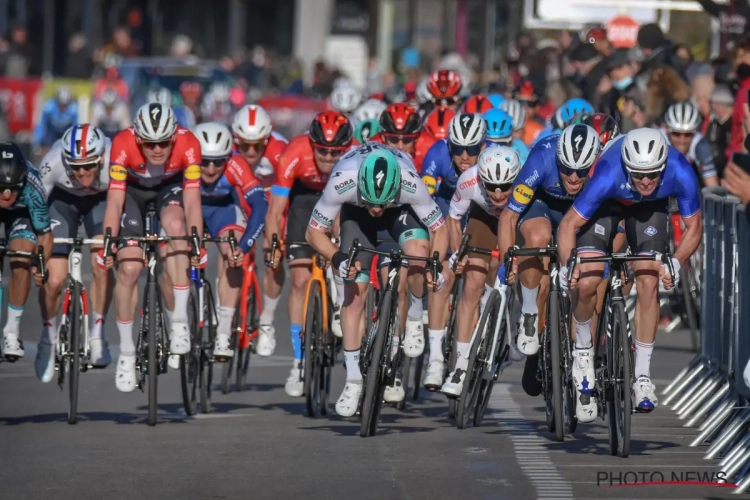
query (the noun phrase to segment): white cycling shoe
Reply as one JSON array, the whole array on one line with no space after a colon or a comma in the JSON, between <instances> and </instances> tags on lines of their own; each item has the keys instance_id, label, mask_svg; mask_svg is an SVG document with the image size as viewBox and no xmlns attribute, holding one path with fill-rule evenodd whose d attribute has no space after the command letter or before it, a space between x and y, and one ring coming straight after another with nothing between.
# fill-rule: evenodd
<instances>
[{"instance_id":1,"label":"white cycling shoe","mask_svg":"<svg viewBox=\"0 0 750 500\"><path fill-rule=\"evenodd\" d=\"M443 383L443 377L445 366L444 361L438 360L431 360L428 365L427 371L424 380L423 384L426 389L430 391L439 391Z\"/></svg>"},{"instance_id":2,"label":"white cycling shoe","mask_svg":"<svg viewBox=\"0 0 750 500\"><path fill-rule=\"evenodd\" d=\"M576 391L576 416L579 422L586 423L594 421L598 415L598 411L595 397L590 394L582 394Z\"/></svg>"},{"instance_id":3,"label":"white cycling shoe","mask_svg":"<svg viewBox=\"0 0 750 500\"><path fill-rule=\"evenodd\" d=\"M288 396L293 397L298 397L302 396L304 391L303 374L300 362L297 367L298 362L295 362L295 366L291 370L285 384L285 391Z\"/></svg>"},{"instance_id":4,"label":"white cycling shoe","mask_svg":"<svg viewBox=\"0 0 750 500\"><path fill-rule=\"evenodd\" d=\"M636 406L636 411L646 413L653 411L658 405L658 400L655 393L655 387L650 378L645 376L640 376L633 382L632 391Z\"/></svg>"},{"instance_id":5,"label":"white cycling shoe","mask_svg":"<svg viewBox=\"0 0 750 500\"><path fill-rule=\"evenodd\" d=\"M256 353L260 356L265 357L270 356L274 353L276 345L275 334L275 327L272 325L261 325L256 345Z\"/></svg>"},{"instance_id":6,"label":"white cycling shoe","mask_svg":"<svg viewBox=\"0 0 750 500\"><path fill-rule=\"evenodd\" d=\"M135 390L137 385L136 368L136 355L123 355L121 354L118 359L115 376L115 384L117 389L121 392L131 392Z\"/></svg>"},{"instance_id":7,"label":"white cycling shoe","mask_svg":"<svg viewBox=\"0 0 750 500\"><path fill-rule=\"evenodd\" d=\"M396 377L393 386L387 386L384 391L384 395L383 398L386 403L393 404L399 403L403 400L405 396L405 392L402 385L402 381L400 377Z\"/></svg>"},{"instance_id":8,"label":"white cycling shoe","mask_svg":"<svg viewBox=\"0 0 750 500\"><path fill-rule=\"evenodd\" d=\"M231 344L231 334L222 333L221 334L217 334L213 353L216 358L232 358L234 355L234 351Z\"/></svg>"},{"instance_id":9,"label":"white cycling shoe","mask_svg":"<svg viewBox=\"0 0 750 500\"><path fill-rule=\"evenodd\" d=\"M539 338L536 331L537 321L538 314L523 314L521 319L518 324L518 333L516 339L516 344L519 351L526 355L533 355L537 353L540 345Z\"/></svg>"},{"instance_id":10,"label":"white cycling shoe","mask_svg":"<svg viewBox=\"0 0 750 500\"><path fill-rule=\"evenodd\" d=\"M363 390L363 384L361 380L359 381L347 381L342 393L336 402L335 407L337 414L343 417L352 417L356 413Z\"/></svg>"},{"instance_id":11,"label":"white cycling shoe","mask_svg":"<svg viewBox=\"0 0 750 500\"><path fill-rule=\"evenodd\" d=\"M574 362L572 368L572 374L577 391L583 394L589 394L594 388L595 381L594 360L594 347L588 348L575 348L573 351Z\"/></svg>"},{"instance_id":12,"label":"white cycling shoe","mask_svg":"<svg viewBox=\"0 0 750 500\"><path fill-rule=\"evenodd\" d=\"M22 341L19 338L19 334L15 333L4 333L3 335L4 339L3 354L6 359L10 361L15 361L23 357L25 352Z\"/></svg>"},{"instance_id":13,"label":"white cycling shoe","mask_svg":"<svg viewBox=\"0 0 750 500\"><path fill-rule=\"evenodd\" d=\"M333 309L333 316L331 326L332 331L335 336L342 339L343 334L341 326L341 314L339 305L334 304Z\"/></svg>"},{"instance_id":14,"label":"white cycling shoe","mask_svg":"<svg viewBox=\"0 0 750 500\"><path fill-rule=\"evenodd\" d=\"M187 354L190 351L191 343L189 326L187 321L181 321L173 320L171 324L170 345L170 354L181 355Z\"/></svg>"},{"instance_id":15,"label":"white cycling shoe","mask_svg":"<svg viewBox=\"0 0 750 500\"><path fill-rule=\"evenodd\" d=\"M451 372L448 376L440 391L447 396L451 398L456 398L460 397L463 389L463 385L466 373L463 369L458 368Z\"/></svg>"},{"instance_id":16,"label":"white cycling shoe","mask_svg":"<svg viewBox=\"0 0 750 500\"><path fill-rule=\"evenodd\" d=\"M54 346L48 342L40 342L37 349L37 353L35 361L35 369L36 375L43 383L47 383L51 381L55 372L55 346Z\"/></svg>"},{"instance_id":17,"label":"white cycling shoe","mask_svg":"<svg viewBox=\"0 0 750 500\"><path fill-rule=\"evenodd\" d=\"M91 364L96 368L106 368L111 362L111 355L108 347L108 343L102 338L94 338L89 341L90 359Z\"/></svg>"},{"instance_id":18,"label":"white cycling shoe","mask_svg":"<svg viewBox=\"0 0 750 500\"><path fill-rule=\"evenodd\" d=\"M417 320L407 317L405 333L403 344L404 353L411 358L415 358L420 356L424 352L425 344L423 329L423 324L421 319Z\"/></svg>"},{"instance_id":19,"label":"white cycling shoe","mask_svg":"<svg viewBox=\"0 0 750 500\"><path fill-rule=\"evenodd\" d=\"M177 355L173 354L168 357L168 367L176 370L180 368L180 355Z\"/></svg>"}]
</instances>

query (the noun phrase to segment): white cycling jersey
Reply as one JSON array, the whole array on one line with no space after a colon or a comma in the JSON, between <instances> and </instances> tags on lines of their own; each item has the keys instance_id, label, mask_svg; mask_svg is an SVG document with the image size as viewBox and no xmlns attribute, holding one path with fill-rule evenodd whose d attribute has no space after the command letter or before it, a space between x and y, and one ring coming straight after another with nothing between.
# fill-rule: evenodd
<instances>
[{"instance_id":1,"label":"white cycling jersey","mask_svg":"<svg viewBox=\"0 0 750 500\"><path fill-rule=\"evenodd\" d=\"M401 168L401 188L397 197L387 208L409 205L422 223L432 231L442 226L445 222L439 207L432 198L421 179L411 158L399 151L379 143L369 142L351 151L341 158L332 171L326 186L314 209L309 225L314 228L325 230L329 228L345 203L360 206L366 206L358 191L358 174L361 164L370 153L379 149L386 149L395 155Z\"/></svg>"},{"instance_id":2,"label":"white cycling jersey","mask_svg":"<svg viewBox=\"0 0 750 500\"><path fill-rule=\"evenodd\" d=\"M132 122L128 106L121 102L116 103L111 112L108 112L105 106L100 102L96 102L92 105L90 124L99 128L108 136L112 137L121 131L126 129L132 125Z\"/></svg>"},{"instance_id":3,"label":"white cycling jersey","mask_svg":"<svg viewBox=\"0 0 750 500\"><path fill-rule=\"evenodd\" d=\"M62 155L63 147L62 140L57 140L42 160L39 169L40 176L47 196L57 187L71 194L78 196L87 196L107 191L109 182L109 161L111 150L111 142L110 138L105 138L106 146L103 160L99 176L90 187L81 186L76 180L72 170L68 166Z\"/></svg>"},{"instance_id":4,"label":"white cycling jersey","mask_svg":"<svg viewBox=\"0 0 750 500\"><path fill-rule=\"evenodd\" d=\"M494 205L488 196L482 180L479 175L478 167L475 165L462 173L457 182L457 187L451 200L449 210L450 217L460 221L469 210L472 202L476 203L479 206L488 214L498 219L504 207L499 207Z\"/></svg>"},{"instance_id":5,"label":"white cycling jersey","mask_svg":"<svg viewBox=\"0 0 750 500\"><path fill-rule=\"evenodd\" d=\"M696 147L697 145L703 137L703 134L699 132L696 132L693 137L690 144L687 154L685 156L691 164L694 164L696 160ZM660 129L668 144L671 145L671 141L669 137L669 133L665 128Z\"/></svg>"}]
</instances>

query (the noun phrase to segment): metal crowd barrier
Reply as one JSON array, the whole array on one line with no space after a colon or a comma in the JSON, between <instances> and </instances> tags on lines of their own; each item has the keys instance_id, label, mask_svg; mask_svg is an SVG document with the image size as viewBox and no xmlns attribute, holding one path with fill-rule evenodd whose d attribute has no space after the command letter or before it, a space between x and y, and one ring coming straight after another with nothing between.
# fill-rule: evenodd
<instances>
[{"instance_id":1,"label":"metal crowd barrier","mask_svg":"<svg viewBox=\"0 0 750 500\"><path fill-rule=\"evenodd\" d=\"M725 474L722 482L737 484L734 494L743 493L750 485L750 389L743 379L743 373L750 358L750 338L747 325L750 325L750 228L744 206L724 188L704 188L702 203L704 230L701 254L702 276L700 327L702 332L700 352L664 391L663 404L672 408L682 420L686 420L684 427L696 427L699 433L690 446L708 445L704 460L719 460L719 470Z\"/></svg>"}]
</instances>

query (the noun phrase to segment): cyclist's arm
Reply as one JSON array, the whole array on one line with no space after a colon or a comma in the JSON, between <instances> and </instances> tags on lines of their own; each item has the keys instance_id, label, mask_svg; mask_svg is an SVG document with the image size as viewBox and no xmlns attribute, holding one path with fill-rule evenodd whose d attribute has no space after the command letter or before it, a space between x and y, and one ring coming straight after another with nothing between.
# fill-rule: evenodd
<instances>
[{"instance_id":1,"label":"cyclist's arm","mask_svg":"<svg viewBox=\"0 0 750 500\"><path fill-rule=\"evenodd\" d=\"M27 179L27 183L24 189L24 200L28 210L32 226L34 231L38 237L37 245L43 248L45 262L48 262L52 254L53 242L53 236L50 222L47 198L41 181L35 169L29 168Z\"/></svg>"},{"instance_id":2,"label":"cyclist's arm","mask_svg":"<svg viewBox=\"0 0 750 500\"><path fill-rule=\"evenodd\" d=\"M421 183L417 182L415 193L409 193L402 190L402 203L410 205L421 222L433 233L431 253L437 251L442 259L446 259L446 254L449 242L449 237L448 230L445 224L445 220L439 207L430 195L426 186Z\"/></svg>"},{"instance_id":3,"label":"cyclist's arm","mask_svg":"<svg viewBox=\"0 0 750 500\"><path fill-rule=\"evenodd\" d=\"M245 254L252 248L263 229L265 220L268 210L268 203L266 199L265 194L260 184L258 184L250 190L244 193L244 197L251 210L250 218L248 219L246 229L239 243L240 247Z\"/></svg>"},{"instance_id":4,"label":"cyclist's arm","mask_svg":"<svg viewBox=\"0 0 750 500\"><path fill-rule=\"evenodd\" d=\"M422 165L421 177L428 190L429 194L432 195L437 191L437 180L440 176L440 166L442 161L445 161L445 148L442 141L438 141L432 145L425 155Z\"/></svg>"},{"instance_id":5,"label":"cyclist's arm","mask_svg":"<svg viewBox=\"0 0 750 500\"><path fill-rule=\"evenodd\" d=\"M461 221L470 208L472 199L472 189L475 185L468 182L476 177L476 169L469 169L459 177L457 187L450 201L449 210L449 216L447 219L447 224L450 248L455 249L459 249L462 232L461 229Z\"/></svg>"},{"instance_id":6,"label":"cyclist's arm","mask_svg":"<svg viewBox=\"0 0 750 500\"><path fill-rule=\"evenodd\" d=\"M542 162L537 160L541 153L536 153L531 156L531 160L525 163L514 182L507 205L500 215L498 223L498 247L501 257L505 255L509 248L515 244L516 227L520 217L533 202L536 189L540 186L545 177Z\"/></svg>"},{"instance_id":7,"label":"cyclist's arm","mask_svg":"<svg viewBox=\"0 0 750 500\"><path fill-rule=\"evenodd\" d=\"M717 187L719 184L712 150L706 138L704 136L696 145L695 152L696 162L700 169L700 173L704 184L707 187Z\"/></svg>"},{"instance_id":8,"label":"cyclist's arm","mask_svg":"<svg viewBox=\"0 0 750 500\"><path fill-rule=\"evenodd\" d=\"M332 261L334 255L339 249L331 240L328 235L334 220L339 214L344 203L349 201L349 197L337 194L333 182L329 182L315 206L306 231L306 240L312 247L317 252L327 260ZM357 189L351 189L348 193L352 194L356 198ZM349 249L342 249L343 252Z\"/></svg>"},{"instance_id":9,"label":"cyclist's arm","mask_svg":"<svg viewBox=\"0 0 750 500\"><path fill-rule=\"evenodd\" d=\"M203 236L203 223L202 204L200 192L200 179L201 177L199 164L194 164L187 167L184 172L183 191L182 195L186 225L187 235L190 235L194 226L198 235ZM195 163L200 163L202 158L198 157ZM199 146L193 150L200 152Z\"/></svg>"},{"instance_id":10,"label":"cyclist's arm","mask_svg":"<svg viewBox=\"0 0 750 500\"><path fill-rule=\"evenodd\" d=\"M50 117L50 111L49 106L45 106L42 112L39 122L36 127L34 133L33 143L35 147L39 147L44 138L47 127Z\"/></svg>"},{"instance_id":11,"label":"cyclist's arm","mask_svg":"<svg viewBox=\"0 0 750 500\"><path fill-rule=\"evenodd\" d=\"M498 225L498 247L501 257L505 255L510 247L515 245L516 227L521 214L506 208L502 212L499 218Z\"/></svg>"},{"instance_id":12,"label":"cyclist's arm","mask_svg":"<svg viewBox=\"0 0 750 500\"><path fill-rule=\"evenodd\" d=\"M120 219L122 215L126 198L126 193L127 185L126 181L127 177L127 172L124 167L113 163L110 167L110 182L108 187L105 213L103 221L103 229L106 233L107 228L111 229L111 234L114 238L119 235L120 225Z\"/></svg>"},{"instance_id":13,"label":"cyclist's arm","mask_svg":"<svg viewBox=\"0 0 750 500\"><path fill-rule=\"evenodd\" d=\"M703 229L698 180L689 163L682 157L678 157L677 171L674 181L674 188L680 214L686 228L679 245L673 257L677 259L683 265L700 245Z\"/></svg>"},{"instance_id":14,"label":"cyclist's arm","mask_svg":"<svg viewBox=\"0 0 750 500\"><path fill-rule=\"evenodd\" d=\"M292 154L281 154L279 161L276 178L271 188L271 195L269 207L265 223L265 230L266 246L270 247L273 235L276 234L281 236L280 224L285 211L289 202L289 194L296 178L296 166L289 168L293 161L297 160L297 165L301 164L301 160L296 153L290 152Z\"/></svg>"},{"instance_id":15,"label":"cyclist's arm","mask_svg":"<svg viewBox=\"0 0 750 500\"><path fill-rule=\"evenodd\" d=\"M58 172L53 170L53 165L56 165L59 160L60 150L54 146L45 154L40 164L39 171L40 178L46 195L48 198L57 182Z\"/></svg>"}]
</instances>

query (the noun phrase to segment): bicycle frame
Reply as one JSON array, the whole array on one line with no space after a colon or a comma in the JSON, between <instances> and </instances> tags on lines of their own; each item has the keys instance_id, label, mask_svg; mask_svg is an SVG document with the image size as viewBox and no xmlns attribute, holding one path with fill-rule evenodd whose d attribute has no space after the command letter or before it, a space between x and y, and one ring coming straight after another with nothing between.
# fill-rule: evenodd
<instances>
[{"instance_id":1,"label":"bicycle frame","mask_svg":"<svg viewBox=\"0 0 750 500\"><path fill-rule=\"evenodd\" d=\"M248 348L250 343L257 337L259 333L258 329L251 332L247 332L248 299L250 287L260 291L260 289L255 268L255 258L252 250L244 255L243 266L244 270L240 301L240 324L242 329L238 345L240 349L244 349ZM262 299L259 293L255 293L256 309L259 315L262 311Z\"/></svg>"},{"instance_id":2,"label":"bicycle frame","mask_svg":"<svg viewBox=\"0 0 750 500\"><path fill-rule=\"evenodd\" d=\"M329 274L332 281L333 275L330 266L325 270L321 265L322 257L315 253L312 259L311 277L307 284L303 306L303 313L302 324L304 325L306 321L309 293L313 282L317 281L320 286L322 299L323 319L323 334L328 334L328 315L329 311L327 278ZM335 294L335 287L330 287L332 292Z\"/></svg>"}]
</instances>

